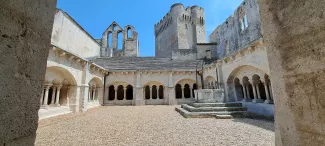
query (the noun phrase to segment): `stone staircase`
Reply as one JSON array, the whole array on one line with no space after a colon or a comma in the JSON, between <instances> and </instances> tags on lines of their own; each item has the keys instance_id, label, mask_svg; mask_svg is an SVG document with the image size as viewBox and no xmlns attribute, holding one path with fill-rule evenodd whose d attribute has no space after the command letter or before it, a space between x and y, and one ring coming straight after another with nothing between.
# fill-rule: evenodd
<instances>
[{"instance_id":1,"label":"stone staircase","mask_svg":"<svg viewBox=\"0 0 325 146\"><path fill-rule=\"evenodd\" d=\"M182 107L176 107L175 110L180 113L183 117L188 118L212 118L210 117L221 119L241 118L244 117L247 113L247 108L243 107L241 103L194 103L190 104L184 104L180 106Z\"/></svg>"}]
</instances>

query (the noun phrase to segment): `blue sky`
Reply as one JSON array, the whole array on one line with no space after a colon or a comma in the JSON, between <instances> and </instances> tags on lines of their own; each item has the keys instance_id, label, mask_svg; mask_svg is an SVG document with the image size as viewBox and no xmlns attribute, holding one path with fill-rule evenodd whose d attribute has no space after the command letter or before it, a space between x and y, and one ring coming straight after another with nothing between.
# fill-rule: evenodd
<instances>
[{"instance_id":1,"label":"blue sky","mask_svg":"<svg viewBox=\"0 0 325 146\"><path fill-rule=\"evenodd\" d=\"M222 23L230 16L243 0L133 0L69 0L58 0L58 4L57 7L62 9L70 15L91 35L95 38L100 38L104 30L115 20L121 27L123 27L129 24L135 27L136 31L139 33L140 51L140 56L154 56L155 52L155 48L154 25L170 10L170 6L175 3L182 3L185 7L195 5L205 8L206 25L207 37L218 25Z\"/></svg>"}]
</instances>

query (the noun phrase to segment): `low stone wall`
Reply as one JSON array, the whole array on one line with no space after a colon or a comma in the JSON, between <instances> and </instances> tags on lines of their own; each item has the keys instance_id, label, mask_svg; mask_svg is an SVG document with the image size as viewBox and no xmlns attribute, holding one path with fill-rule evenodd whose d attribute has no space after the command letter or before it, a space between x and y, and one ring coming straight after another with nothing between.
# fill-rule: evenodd
<instances>
[{"instance_id":1,"label":"low stone wall","mask_svg":"<svg viewBox=\"0 0 325 146\"><path fill-rule=\"evenodd\" d=\"M248 116L252 116L254 118L261 118L269 120L274 120L274 105L272 104L257 103L247 102L242 102L243 107L246 107L248 112L251 114Z\"/></svg>"}]
</instances>

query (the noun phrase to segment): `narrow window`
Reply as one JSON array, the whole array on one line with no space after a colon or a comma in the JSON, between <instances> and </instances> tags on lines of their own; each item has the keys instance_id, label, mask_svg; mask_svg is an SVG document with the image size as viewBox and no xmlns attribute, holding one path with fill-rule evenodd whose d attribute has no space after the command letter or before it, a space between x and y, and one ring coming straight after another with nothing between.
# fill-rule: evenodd
<instances>
[{"instance_id":1,"label":"narrow window","mask_svg":"<svg viewBox=\"0 0 325 146\"><path fill-rule=\"evenodd\" d=\"M248 22L246 14L244 17L244 21L243 19L245 26L245 28L248 28Z\"/></svg>"},{"instance_id":2,"label":"narrow window","mask_svg":"<svg viewBox=\"0 0 325 146\"><path fill-rule=\"evenodd\" d=\"M109 32L108 39L108 48L111 48L112 46L112 34L113 33Z\"/></svg>"},{"instance_id":3,"label":"narrow window","mask_svg":"<svg viewBox=\"0 0 325 146\"><path fill-rule=\"evenodd\" d=\"M124 33L120 32L118 34L118 48L120 51L123 47L123 34Z\"/></svg>"},{"instance_id":4,"label":"narrow window","mask_svg":"<svg viewBox=\"0 0 325 146\"><path fill-rule=\"evenodd\" d=\"M133 38L132 33L132 29L130 28L128 28L127 33L128 37L127 35L127 38Z\"/></svg>"}]
</instances>

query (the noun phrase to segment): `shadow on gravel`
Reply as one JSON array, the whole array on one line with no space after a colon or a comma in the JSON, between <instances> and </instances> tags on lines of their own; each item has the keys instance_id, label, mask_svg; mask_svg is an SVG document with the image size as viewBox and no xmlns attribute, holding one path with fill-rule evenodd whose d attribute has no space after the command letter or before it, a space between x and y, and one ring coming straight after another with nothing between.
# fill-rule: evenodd
<instances>
[{"instance_id":1,"label":"shadow on gravel","mask_svg":"<svg viewBox=\"0 0 325 146\"><path fill-rule=\"evenodd\" d=\"M273 131L273 132L275 131L274 128L274 122L272 121L260 119L255 119L241 118L243 119L239 118L237 119L233 119L234 122L239 122L248 124L262 128L266 130Z\"/></svg>"}]
</instances>

